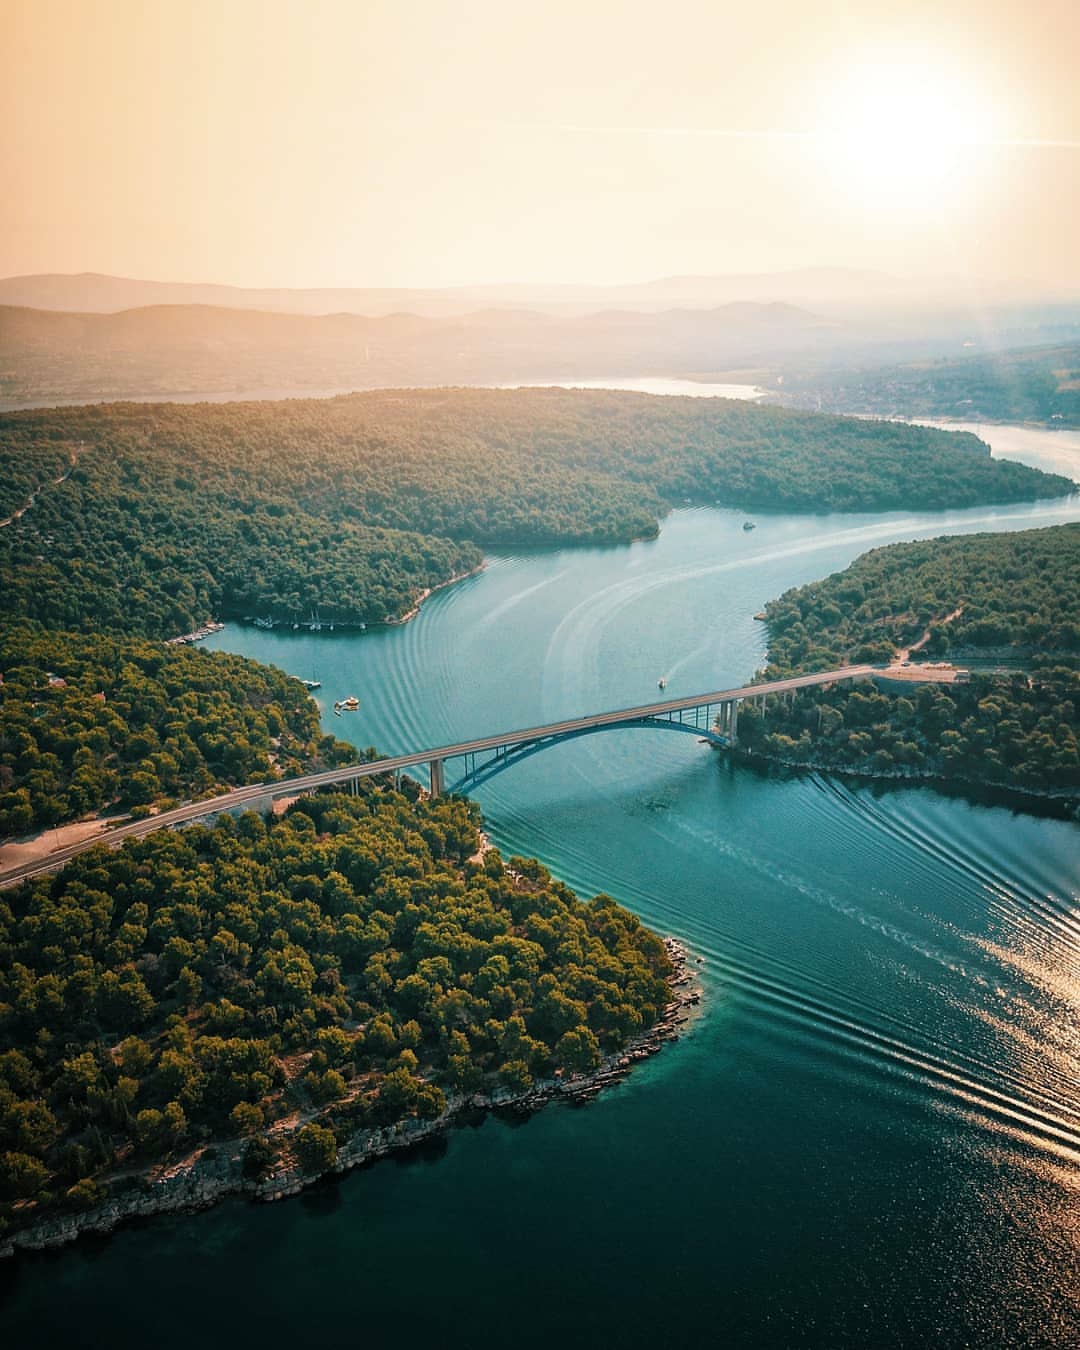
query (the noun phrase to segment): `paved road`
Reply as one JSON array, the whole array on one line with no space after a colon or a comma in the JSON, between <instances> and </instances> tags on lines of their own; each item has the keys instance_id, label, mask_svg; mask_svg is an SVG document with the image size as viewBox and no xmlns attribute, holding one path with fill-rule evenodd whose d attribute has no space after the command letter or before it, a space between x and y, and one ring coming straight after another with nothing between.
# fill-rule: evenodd
<instances>
[{"instance_id":1,"label":"paved road","mask_svg":"<svg viewBox=\"0 0 1080 1350\"><path fill-rule=\"evenodd\" d=\"M413 768L422 764L505 747L571 731L610 726L668 715L711 704L784 692L885 673L882 667L859 665L762 684L735 688L576 718L533 728L499 734L404 755L346 766L289 779L248 785L210 799L187 804L139 821L128 822L105 833L57 850L40 859L0 873L0 889L31 877L55 871L70 859L101 843L114 843L227 811L269 797L294 795L339 782ZM927 681L945 680L952 672L926 671Z\"/></svg>"}]
</instances>

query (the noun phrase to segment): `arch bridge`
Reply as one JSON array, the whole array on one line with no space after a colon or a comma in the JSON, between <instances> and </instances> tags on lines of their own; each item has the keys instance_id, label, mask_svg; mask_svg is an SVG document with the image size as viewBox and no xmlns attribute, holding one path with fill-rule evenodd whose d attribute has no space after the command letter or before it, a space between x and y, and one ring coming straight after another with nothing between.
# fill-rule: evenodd
<instances>
[{"instance_id":1,"label":"arch bridge","mask_svg":"<svg viewBox=\"0 0 1080 1350\"><path fill-rule=\"evenodd\" d=\"M611 730L648 729L692 734L713 745L727 747L736 744L739 705L747 700L779 696L791 698L802 688L867 679L885 674L884 668L861 665L591 715L397 756L386 757L281 780L248 785L211 799L186 804L138 821L131 821L0 874L0 889L39 874L55 871L71 858L100 843L114 844L161 829L207 819L232 810L267 810L274 799L301 794L336 784L355 784L361 779L426 769L432 797L473 788L507 768L553 746L585 736ZM449 790L447 766L451 766Z\"/></svg>"},{"instance_id":2,"label":"arch bridge","mask_svg":"<svg viewBox=\"0 0 1080 1350\"><path fill-rule=\"evenodd\" d=\"M652 729L690 734L719 747L731 747L737 740L739 705L749 698L763 703L770 696L792 697L801 688L869 678L880 671L871 666L852 666L837 670L677 699L573 719L521 731L487 737L405 758L427 766L431 793L434 798L447 791L464 792L487 781L496 774L548 748L585 736L611 730ZM394 769L390 761L378 761L364 767L376 772L378 764ZM457 771L448 773L448 765Z\"/></svg>"}]
</instances>

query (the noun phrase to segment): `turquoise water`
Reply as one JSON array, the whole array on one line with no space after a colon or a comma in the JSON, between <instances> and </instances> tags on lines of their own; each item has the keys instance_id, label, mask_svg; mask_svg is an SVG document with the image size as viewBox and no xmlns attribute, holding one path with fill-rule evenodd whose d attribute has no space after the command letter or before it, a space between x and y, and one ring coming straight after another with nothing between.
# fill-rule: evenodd
<instances>
[{"instance_id":1,"label":"turquoise water","mask_svg":"<svg viewBox=\"0 0 1080 1350\"><path fill-rule=\"evenodd\" d=\"M707 999L694 1032L584 1108L550 1107L521 1126L493 1118L458 1129L421 1157L380 1163L279 1206L227 1203L206 1214L165 1219L0 1270L5 1343L134 1346L305 1344L323 1337L345 1346L1049 1346L1076 1343L1080 1193L1080 853L1075 823L913 789L877 791L821 777L768 777L728 765L692 737L638 731L598 734L537 756L478 790L490 831L503 851L536 855L584 894L605 889L701 956ZM486 572L434 596L412 624L357 636L230 627L205 645L243 652L321 682L326 729L392 753L651 699L663 674L671 697L741 683L764 659L764 631L752 614L779 591L838 569L863 550L893 539L1080 519L1078 502L933 515L759 517L751 534L737 512L707 509L674 512L657 540L624 548L492 557ZM333 717L331 703L354 692L363 704L357 717Z\"/></svg>"}]
</instances>

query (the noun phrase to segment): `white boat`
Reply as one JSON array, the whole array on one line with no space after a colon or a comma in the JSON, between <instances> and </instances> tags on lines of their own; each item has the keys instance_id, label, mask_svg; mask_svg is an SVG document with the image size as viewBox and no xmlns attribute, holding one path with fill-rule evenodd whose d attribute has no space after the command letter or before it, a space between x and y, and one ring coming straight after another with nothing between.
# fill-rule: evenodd
<instances>
[{"instance_id":1,"label":"white boat","mask_svg":"<svg viewBox=\"0 0 1080 1350\"><path fill-rule=\"evenodd\" d=\"M658 688L662 690L667 687L667 681L666 677L661 676L657 683Z\"/></svg>"}]
</instances>

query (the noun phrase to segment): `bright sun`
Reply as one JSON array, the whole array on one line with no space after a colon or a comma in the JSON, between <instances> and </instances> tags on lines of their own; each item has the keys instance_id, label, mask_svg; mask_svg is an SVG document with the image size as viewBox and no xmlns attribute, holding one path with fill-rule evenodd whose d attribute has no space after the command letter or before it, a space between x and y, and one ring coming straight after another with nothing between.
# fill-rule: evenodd
<instances>
[{"instance_id":1,"label":"bright sun","mask_svg":"<svg viewBox=\"0 0 1080 1350\"><path fill-rule=\"evenodd\" d=\"M845 71L827 92L817 138L825 167L862 200L892 207L906 204L926 209L928 192L959 189L971 179L985 155L995 129L996 116L991 101L954 71L934 69L924 62L892 59L863 61Z\"/></svg>"}]
</instances>

